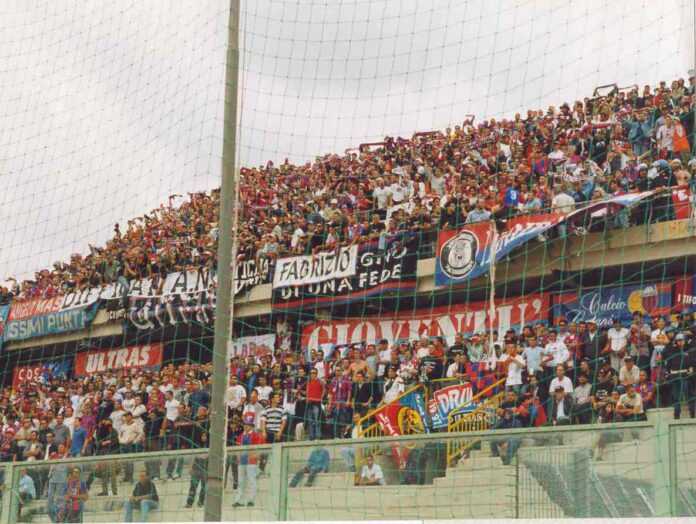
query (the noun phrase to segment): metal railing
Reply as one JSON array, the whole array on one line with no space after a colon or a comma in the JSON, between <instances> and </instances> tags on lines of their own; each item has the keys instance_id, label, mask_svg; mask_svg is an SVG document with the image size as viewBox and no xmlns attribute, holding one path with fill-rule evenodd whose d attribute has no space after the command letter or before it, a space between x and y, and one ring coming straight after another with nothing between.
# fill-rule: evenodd
<instances>
[{"instance_id":1,"label":"metal railing","mask_svg":"<svg viewBox=\"0 0 696 524\"><path fill-rule=\"evenodd\" d=\"M428 434L368 439L299 442L229 449L223 512L224 520L347 520L453 518L600 517L694 516L696 493L696 421L671 421L671 410L652 410L646 422ZM129 502L135 484L123 481L122 476L137 478L145 470L154 476L160 502L147 515L150 521L202 521L204 511L197 506L205 492L207 449L71 459L66 461L6 463L0 522L48 522L64 509L66 473L77 468L80 480L90 486L81 517L84 522L119 522L130 516L138 521L144 509ZM448 465L446 456L449 443L464 438L481 442L464 461ZM364 469L367 449L379 451L372 456L382 472L380 481L366 485ZM37 500L19 499L28 476L40 483ZM604 452L601 461L596 452L600 446ZM107 495L97 495L106 486Z\"/></svg>"}]
</instances>

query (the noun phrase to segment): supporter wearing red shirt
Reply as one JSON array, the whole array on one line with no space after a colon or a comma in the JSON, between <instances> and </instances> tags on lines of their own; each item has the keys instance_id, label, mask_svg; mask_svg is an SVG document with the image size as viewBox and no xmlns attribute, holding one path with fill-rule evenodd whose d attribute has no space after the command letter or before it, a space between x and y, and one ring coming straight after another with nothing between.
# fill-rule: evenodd
<instances>
[{"instance_id":1,"label":"supporter wearing red shirt","mask_svg":"<svg viewBox=\"0 0 696 524\"><path fill-rule=\"evenodd\" d=\"M306 410L306 414L308 429L308 436L310 440L321 439L321 424L322 402L324 391L324 385L322 381L318 379L318 374L316 369L310 370L310 378L307 383L306 392L306 399L307 405Z\"/></svg>"}]
</instances>

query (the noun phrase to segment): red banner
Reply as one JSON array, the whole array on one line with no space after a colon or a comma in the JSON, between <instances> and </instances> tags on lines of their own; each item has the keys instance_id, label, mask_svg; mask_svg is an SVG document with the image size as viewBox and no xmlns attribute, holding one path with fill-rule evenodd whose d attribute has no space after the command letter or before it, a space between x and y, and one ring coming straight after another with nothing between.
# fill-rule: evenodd
<instances>
[{"instance_id":1,"label":"red banner","mask_svg":"<svg viewBox=\"0 0 696 524\"><path fill-rule=\"evenodd\" d=\"M453 305L404 313L388 317L349 318L314 322L304 328L302 334L302 348L318 349L325 344L341 345L364 342L374 343L384 338L391 344L399 340L414 340L424 336L444 336L448 344L452 344L457 333L471 334L486 332L492 320L493 328L502 333L512 328L519 330L524 324L544 322L548 320L550 304L549 294L534 294L521 297L497 301L493 320L489 318L489 303L484 301Z\"/></svg>"},{"instance_id":2,"label":"red banner","mask_svg":"<svg viewBox=\"0 0 696 524\"><path fill-rule=\"evenodd\" d=\"M675 284L674 303L674 311L677 313L686 313L696 311L696 276L689 276L678 279Z\"/></svg>"},{"instance_id":3,"label":"red banner","mask_svg":"<svg viewBox=\"0 0 696 524\"><path fill-rule=\"evenodd\" d=\"M690 191L688 186L681 186L683 187L676 188L672 190L672 197L674 210L676 219L687 219L690 217L691 209L690 198L691 196Z\"/></svg>"},{"instance_id":4,"label":"red banner","mask_svg":"<svg viewBox=\"0 0 696 524\"><path fill-rule=\"evenodd\" d=\"M33 382L40 378L43 375L45 368L43 364L38 364L34 365L14 367L13 376L12 386L14 390L22 383L26 383Z\"/></svg>"},{"instance_id":5,"label":"red banner","mask_svg":"<svg viewBox=\"0 0 696 524\"><path fill-rule=\"evenodd\" d=\"M57 296L49 299L35 299L20 301L15 301L12 303L7 321L19 320L59 311L61 309L64 296Z\"/></svg>"},{"instance_id":6,"label":"red banner","mask_svg":"<svg viewBox=\"0 0 696 524\"><path fill-rule=\"evenodd\" d=\"M163 348L161 343L147 344L107 350L96 350L77 354L75 358L74 376L82 376L98 372L125 370L139 368L157 368L162 364Z\"/></svg>"}]
</instances>

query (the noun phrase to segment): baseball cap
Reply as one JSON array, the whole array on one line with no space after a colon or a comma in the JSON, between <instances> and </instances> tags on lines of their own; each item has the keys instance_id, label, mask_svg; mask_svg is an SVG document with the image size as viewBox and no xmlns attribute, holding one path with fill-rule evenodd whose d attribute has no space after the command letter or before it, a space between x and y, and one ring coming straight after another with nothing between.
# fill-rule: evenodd
<instances>
[{"instance_id":1,"label":"baseball cap","mask_svg":"<svg viewBox=\"0 0 696 524\"><path fill-rule=\"evenodd\" d=\"M681 340L685 340L686 338L684 334L682 333L680 333L676 335L675 340L677 341Z\"/></svg>"}]
</instances>

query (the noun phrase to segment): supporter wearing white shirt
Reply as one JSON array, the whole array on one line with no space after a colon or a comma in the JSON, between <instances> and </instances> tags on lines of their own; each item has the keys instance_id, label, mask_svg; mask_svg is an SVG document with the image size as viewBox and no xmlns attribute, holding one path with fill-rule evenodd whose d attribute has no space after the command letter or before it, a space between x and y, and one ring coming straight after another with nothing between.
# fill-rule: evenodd
<instances>
[{"instance_id":1,"label":"supporter wearing white shirt","mask_svg":"<svg viewBox=\"0 0 696 524\"><path fill-rule=\"evenodd\" d=\"M619 377L619 382L625 386L629 384L637 385L639 383L640 371L638 367L634 364L633 357L627 355L624 359L624 365L620 368Z\"/></svg>"},{"instance_id":2,"label":"supporter wearing white shirt","mask_svg":"<svg viewBox=\"0 0 696 524\"><path fill-rule=\"evenodd\" d=\"M130 446L142 443L144 439L144 436L142 424L138 424L134 418L127 412L124 419L118 434L119 444L123 446Z\"/></svg>"},{"instance_id":3,"label":"supporter wearing white shirt","mask_svg":"<svg viewBox=\"0 0 696 524\"><path fill-rule=\"evenodd\" d=\"M609 354L611 367L616 370L620 370L622 363L622 359L626 352L628 344L629 330L621 325L619 319L614 319L612 328L609 329L607 333Z\"/></svg>"},{"instance_id":4,"label":"supporter wearing white shirt","mask_svg":"<svg viewBox=\"0 0 696 524\"><path fill-rule=\"evenodd\" d=\"M123 408L122 403L117 401L113 410L109 417L112 421L112 425L117 434L121 427L123 421L123 417L126 412Z\"/></svg>"},{"instance_id":5,"label":"supporter wearing white shirt","mask_svg":"<svg viewBox=\"0 0 696 524\"><path fill-rule=\"evenodd\" d=\"M409 182L408 182L403 179L399 179L394 181L389 187L392 197L392 205L398 205L406 201L408 201L412 193L412 187Z\"/></svg>"},{"instance_id":6,"label":"supporter wearing white shirt","mask_svg":"<svg viewBox=\"0 0 696 524\"><path fill-rule=\"evenodd\" d=\"M568 213L574 210L576 203L573 197L559 189L557 189L556 194L552 200L552 211L564 213Z\"/></svg>"},{"instance_id":7,"label":"supporter wearing white shirt","mask_svg":"<svg viewBox=\"0 0 696 524\"><path fill-rule=\"evenodd\" d=\"M541 370L542 364L542 358L544 355L544 348L538 345L536 336L529 338L529 345L524 349L523 354L527 367L528 374L536 373Z\"/></svg>"},{"instance_id":8,"label":"supporter wearing white shirt","mask_svg":"<svg viewBox=\"0 0 696 524\"><path fill-rule=\"evenodd\" d=\"M381 339L377 348L378 354L378 376L383 376L386 367L391 361L391 357L392 351L389 347L387 339Z\"/></svg>"},{"instance_id":9,"label":"supporter wearing white shirt","mask_svg":"<svg viewBox=\"0 0 696 524\"><path fill-rule=\"evenodd\" d=\"M518 349L515 343L509 342L506 345L506 353L500 358L498 362L503 364L506 369L506 387L515 388L521 386L523 382L522 377L522 372L526 365L524 357L518 353Z\"/></svg>"},{"instance_id":10,"label":"supporter wearing white shirt","mask_svg":"<svg viewBox=\"0 0 696 524\"><path fill-rule=\"evenodd\" d=\"M238 383L238 377L234 374L231 378L231 384L227 390L226 395L226 401L228 409L232 410L236 410L242 407L247 397L246 389Z\"/></svg>"},{"instance_id":11,"label":"supporter wearing white shirt","mask_svg":"<svg viewBox=\"0 0 696 524\"><path fill-rule=\"evenodd\" d=\"M373 197L375 200L377 209L384 210L390 205L391 195L391 191L389 188L385 187L383 178L377 178L377 186L373 190Z\"/></svg>"},{"instance_id":12,"label":"supporter wearing white shirt","mask_svg":"<svg viewBox=\"0 0 696 524\"><path fill-rule=\"evenodd\" d=\"M165 408L166 416L167 420L173 422L177 419L179 411L180 402L174 398L173 392L166 392Z\"/></svg>"},{"instance_id":13,"label":"supporter wearing white shirt","mask_svg":"<svg viewBox=\"0 0 696 524\"><path fill-rule=\"evenodd\" d=\"M359 485L369 486L384 485L385 483L383 472L380 466L374 462L374 458L372 455L368 455L366 464L362 468L359 481Z\"/></svg>"},{"instance_id":14,"label":"supporter wearing white shirt","mask_svg":"<svg viewBox=\"0 0 696 524\"><path fill-rule=\"evenodd\" d=\"M574 390L572 382L565 374L565 369L563 365L557 365L556 368L556 376L551 382L549 388L549 392L555 392L558 387L560 387L564 390L567 395L572 395Z\"/></svg>"},{"instance_id":15,"label":"supporter wearing white shirt","mask_svg":"<svg viewBox=\"0 0 696 524\"><path fill-rule=\"evenodd\" d=\"M570 360L570 354L564 342L559 340L555 331L551 330L549 333L549 340L544 348L544 355L542 358L542 362L546 368L553 368L561 364L565 365Z\"/></svg>"},{"instance_id":16,"label":"supporter wearing white shirt","mask_svg":"<svg viewBox=\"0 0 696 524\"><path fill-rule=\"evenodd\" d=\"M133 416L135 421L140 424L144 424L144 419L142 418L147 412L146 406L142 404L142 399L139 395L135 397L135 402L131 412Z\"/></svg>"},{"instance_id":17,"label":"supporter wearing white shirt","mask_svg":"<svg viewBox=\"0 0 696 524\"><path fill-rule=\"evenodd\" d=\"M122 403L123 407L126 412L132 412L132 411L135 406L135 401L133 395L131 391L126 391L125 396L125 398Z\"/></svg>"},{"instance_id":18,"label":"supporter wearing white shirt","mask_svg":"<svg viewBox=\"0 0 696 524\"><path fill-rule=\"evenodd\" d=\"M265 404L269 402L273 389L271 386L267 385L266 377L262 375L259 378L259 384L254 389L257 393L259 401Z\"/></svg>"},{"instance_id":19,"label":"supporter wearing white shirt","mask_svg":"<svg viewBox=\"0 0 696 524\"><path fill-rule=\"evenodd\" d=\"M318 351L318 358L317 362L313 366L317 371L317 378L320 380L326 380L327 370L327 366L326 362L322 359L324 358L323 351Z\"/></svg>"}]
</instances>

